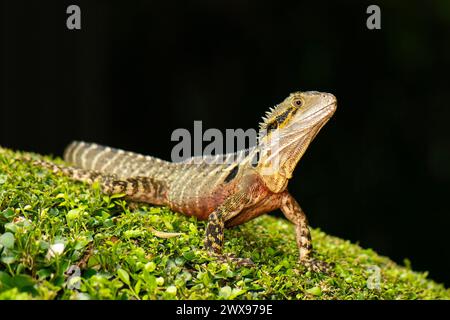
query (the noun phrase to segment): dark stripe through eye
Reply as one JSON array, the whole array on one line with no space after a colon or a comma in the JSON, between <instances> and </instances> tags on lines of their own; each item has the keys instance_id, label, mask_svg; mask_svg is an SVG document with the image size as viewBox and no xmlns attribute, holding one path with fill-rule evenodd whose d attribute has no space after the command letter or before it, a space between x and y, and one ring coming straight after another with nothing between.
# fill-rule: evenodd
<instances>
[{"instance_id":1,"label":"dark stripe through eye","mask_svg":"<svg viewBox=\"0 0 450 320\"><path fill-rule=\"evenodd\" d=\"M292 110L289 109L287 110L278 116L276 117L276 121L279 123L283 123L289 115L290 114Z\"/></svg>"},{"instance_id":2,"label":"dark stripe through eye","mask_svg":"<svg viewBox=\"0 0 450 320\"><path fill-rule=\"evenodd\" d=\"M288 109L281 114L276 117L272 122L267 125L267 131L268 133L278 128L278 126L284 122L290 114L291 112L294 113L295 113L296 110Z\"/></svg>"}]
</instances>

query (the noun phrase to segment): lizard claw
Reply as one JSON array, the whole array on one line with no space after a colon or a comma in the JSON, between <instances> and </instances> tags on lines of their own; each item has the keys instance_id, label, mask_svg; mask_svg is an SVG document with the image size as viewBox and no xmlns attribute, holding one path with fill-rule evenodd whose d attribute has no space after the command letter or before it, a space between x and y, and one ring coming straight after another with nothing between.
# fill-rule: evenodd
<instances>
[{"instance_id":1,"label":"lizard claw","mask_svg":"<svg viewBox=\"0 0 450 320\"><path fill-rule=\"evenodd\" d=\"M312 271L312 272L329 274L332 273L332 266L329 264L323 261L311 258L312 259L304 260L299 260L299 263L303 265L308 271Z\"/></svg>"}]
</instances>

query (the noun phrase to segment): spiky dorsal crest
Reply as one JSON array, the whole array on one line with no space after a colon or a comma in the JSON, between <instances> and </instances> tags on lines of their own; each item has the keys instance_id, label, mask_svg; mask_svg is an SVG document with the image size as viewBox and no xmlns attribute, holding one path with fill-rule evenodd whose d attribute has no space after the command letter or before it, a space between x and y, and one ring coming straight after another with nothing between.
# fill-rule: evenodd
<instances>
[{"instance_id":1,"label":"spiky dorsal crest","mask_svg":"<svg viewBox=\"0 0 450 320\"><path fill-rule=\"evenodd\" d=\"M267 130L268 125L276 119L276 116L280 113L276 111L279 107L279 105L275 105L268 110L262 118L262 122L259 123L259 128L260 132L268 131Z\"/></svg>"}]
</instances>

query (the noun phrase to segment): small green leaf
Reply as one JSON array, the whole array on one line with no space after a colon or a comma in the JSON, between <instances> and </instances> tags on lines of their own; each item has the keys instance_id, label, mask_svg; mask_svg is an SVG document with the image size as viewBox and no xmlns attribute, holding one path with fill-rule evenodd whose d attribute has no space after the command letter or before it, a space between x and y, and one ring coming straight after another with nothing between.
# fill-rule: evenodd
<instances>
[{"instance_id":1,"label":"small green leaf","mask_svg":"<svg viewBox=\"0 0 450 320\"><path fill-rule=\"evenodd\" d=\"M189 252L184 252L183 255L184 258L189 261L193 260L195 257L195 253L192 251L187 251Z\"/></svg>"},{"instance_id":2,"label":"small green leaf","mask_svg":"<svg viewBox=\"0 0 450 320\"><path fill-rule=\"evenodd\" d=\"M125 196L127 194L121 193L116 193L118 194L114 194L110 196L110 200L111 199L121 198Z\"/></svg>"},{"instance_id":3,"label":"small green leaf","mask_svg":"<svg viewBox=\"0 0 450 320\"><path fill-rule=\"evenodd\" d=\"M3 271L0 271L0 282L1 286L5 286L3 287L8 288L14 287L14 283L13 279L10 275Z\"/></svg>"},{"instance_id":4,"label":"small green leaf","mask_svg":"<svg viewBox=\"0 0 450 320\"><path fill-rule=\"evenodd\" d=\"M42 280L50 276L52 272L51 271L50 269L40 269L40 270L36 272L36 274L40 279L41 280Z\"/></svg>"},{"instance_id":5,"label":"small green leaf","mask_svg":"<svg viewBox=\"0 0 450 320\"><path fill-rule=\"evenodd\" d=\"M247 291L245 290L236 288L234 289L233 289L229 298L230 299L234 299L238 296L243 294Z\"/></svg>"},{"instance_id":6,"label":"small green leaf","mask_svg":"<svg viewBox=\"0 0 450 320\"><path fill-rule=\"evenodd\" d=\"M230 296L232 292L232 291L231 287L227 286L220 288L219 291L219 297L226 299L228 299Z\"/></svg>"},{"instance_id":7,"label":"small green leaf","mask_svg":"<svg viewBox=\"0 0 450 320\"><path fill-rule=\"evenodd\" d=\"M14 247L14 243L15 241L13 233L9 232L7 232L0 236L0 244L9 249L11 249Z\"/></svg>"},{"instance_id":8,"label":"small green leaf","mask_svg":"<svg viewBox=\"0 0 450 320\"><path fill-rule=\"evenodd\" d=\"M66 215L66 219L69 221L72 221L79 218L82 210L79 208L75 209L70 210Z\"/></svg>"},{"instance_id":9,"label":"small green leaf","mask_svg":"<svg viewBox=\"0 0 450 320\"><path fill-rule=\"evenodd\" d=\"M4 256L6 257L2 257L1 260L3 263L7 264L11 264L15 262L16 261L15 257L11 256Z\"/></svg>"},{"instance_id":10,"label":"small green leaf","mask_svg":"<svg viewBox=\"0 0 450 320\"><path fill-rule=\"evenodd\" d=\"M157 285L156 278L154 275L151 275L146 271L145 270L143 274L144 280L149 291L153 291L154 287L155 289Z\"/></svg>"},{"instance_id":11,"label":"small green leaf","mask_svg":"<svg viewBox=\"0 0 450 320\"><path fill-rule=\"evenodd\" d=\"M140 280L139 279L136 283L134 290L137 295L139 294L141 287L142 281Z\"/></svg>"},{"instance_id":12,"label":"small green leaf","mask_svg":"<svg viewBox=\"0 0 450 320\"><path fill-rule=\"evenodd\" d=\"M175 294L176 296L177 290L176 286L169 286L166 290L167 293L174 296Z\"/></svg>"},{"instance_id":13,"label":"small green leaf","mask_svg":"<svg viewBox=\"0 0 450 320\"><path fill-rule=\"evenodd\" d=\"M274 271L277 272L283 267L280 263L279 265L278 265L274 267Z\"/></svg>"},{"instance_id":14,"label":"small green leaf","mask_svg":"<svg viewBox=\"0 0 450 320\"><path fill-rule=\"evenodd\" d=\"M145 266L146 267L144 267L147 272L153 272L156 268L156 264L152 261L148 262Z\"/></svg>"},{"instance_id":15,"label":"small green leaf","mask_svg":"<svg viewBox=\"0 0 450 320\"><path fill-rule=\"evenodd\" d=\"M10 208L5 209L2 213L3 217L4 217L9 220L13 218L15 214L13 209Z\"/></svg>"},{"instance_id":16,"label":"small green leaf","mask_svg":"<svg viewBox=\"0 0 450 320\"><path fill-rule=\"evenodd\" d=\"M16 233L17 229L17 225L15 223L9 222L11 223L7 223L4 225L5 231L9 231L13 233Z\"/></svg>"},{"instance_id":17,"label":"small green leaf","mask_svg":"<svg viewBox=\"0 0 450 320\"><path fill-rule=\"evenodd\" d=\"M35 283L35 282L32 277L28 275L23 274L21 275L17 275L13 278L15 286L19 288L19 289L23 289L25 287L29 287L34 285Z\"/></svg>"},{"instance_id":18,"label":"small green leaf","mask_svg":"<svg viewBox=\"0 0 450 320\"><path fill-rule=\"evenodd\" d=\"M156 283L158 286L162 286L163 285L165 281L163 277L160 277L156 278Z\"/></svg>"},{"instance_id":19,"label":"small green leaf","mask_svg":"<svg viewBox=\"0 0 450 320\"><path fill-rule=\"evenodd\" d=\"M135 230L127 230L124 232L124 236L127 238L136 238L140 237L144 235L144 232L142 230L138 230L134 229Z\"/></svg>"},{"instance_id":20,"label":"small green leaf","mask_svg":"<svg viewBox=\"0 0 450 320\"><path fill-rule=\"evenodd\" d=\"M307 293L308 293L315 296L319 296L323 293L322 292L320 287L313 287L309 289L308 288Z\"/></svg>"},{"instance_id":21,"label":"small green leaf","mask_svg":"<svg viewBox=\"0 0 450 320\"><path fill-rule=\"evenodd\" d=\"M119 277L125 284L130 285L130 281L129 274L123 269L119 268L117 271Z\"/></svg>"},{"instance_id":22,"label":"small green leaf","mask_svg":"<svg viewBox=\"0 0 450 320\"><path fill-rule=\"evenodd\" d=\"M0 174L0 185L5 184L8 178L9 177L5 174Z\"/></svg>"}]
</instances>

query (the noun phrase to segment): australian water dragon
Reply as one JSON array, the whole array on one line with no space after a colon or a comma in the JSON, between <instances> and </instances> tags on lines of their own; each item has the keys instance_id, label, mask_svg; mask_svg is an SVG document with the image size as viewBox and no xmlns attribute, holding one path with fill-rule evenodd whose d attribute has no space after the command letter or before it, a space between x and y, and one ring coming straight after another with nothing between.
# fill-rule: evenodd
<instances>
[{"instance_id":1,"label":"australian water dragon","mask_svg":"<svg viewBox=\"0 0 450 320\"><path fill-rule=\"evenodd\" d=\"M174 163L135 153L98 145L93 143L75 142L71 143L64 152L64 159L75 167L66 167L43 161L34 161L39 165L45 166L55 172L60 172L77 180L90 183L98 180L104 192L109 194L124 193L128 199L158 205L165 205L177 212L203 220L208 220L205 239L205 246L209 252L222 258L226 257L221 252L224 240L224 228L238 225L263 214L279 208L290 221L295 224L300 263L315 271L326 269L325 264L313 258L310 232L306 216L297 202L287 190L287 185L297 164L310 143L336 110L337 100L332 94L310 91L293 93L269 111L260 126L258 142L254 147L234 153L212 156L195 157L182 162ZM251 263L244 259L230 258L243 263Z\"/></svg>"}]
</instances>

